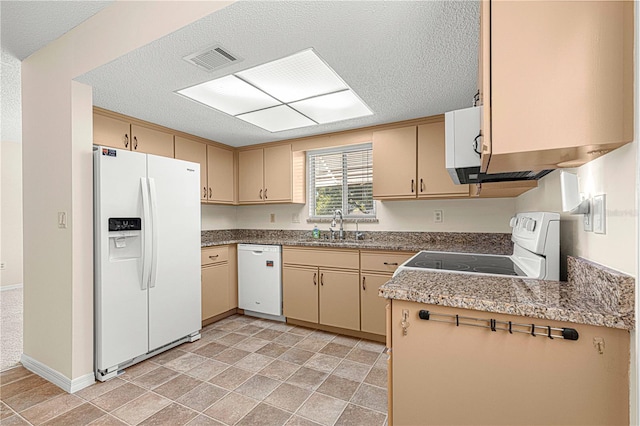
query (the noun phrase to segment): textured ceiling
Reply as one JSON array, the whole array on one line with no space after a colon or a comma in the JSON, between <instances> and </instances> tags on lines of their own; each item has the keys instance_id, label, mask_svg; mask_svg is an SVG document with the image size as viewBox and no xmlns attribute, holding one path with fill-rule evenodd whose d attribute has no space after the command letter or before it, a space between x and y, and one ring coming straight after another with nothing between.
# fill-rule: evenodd
<instances>
[{"instance_id":1,"label":"textured ceiling","mask_svg":"<svg viewBox=\"0 0 640 426\"><path fill-rule=\"evenodd\" d=\"M476 91L479 23L479 3L475 1L421 1L375 2L345 1L297 2L241 1L234 4L78 78L94 88L94 105L234 146L240 146L330 132L433 115L469 106ZM295 53L311 47L346 81L374 112L372 116L294 130L272 133L176 95L174 91ZM244 60L211 73L202 70L184 61L182 57L214 44L219 44Z\"/></svg>"}]
</instances>

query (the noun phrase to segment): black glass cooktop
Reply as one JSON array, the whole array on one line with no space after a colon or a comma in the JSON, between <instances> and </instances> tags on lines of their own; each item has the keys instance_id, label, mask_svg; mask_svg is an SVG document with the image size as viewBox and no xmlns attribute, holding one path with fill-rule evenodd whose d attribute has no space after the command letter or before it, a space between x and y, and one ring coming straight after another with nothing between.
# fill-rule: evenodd
<instances>
[{"instance_id":1,"label":"black glass cooktop","mask_svg":"<svg viewBox=\"0 0 640 426\"><path fill-rule=\"evenodd\" d=\"M454 253L430 252L420 252L407 262L404 266L410 268L420 268L469 273L522 276L527 276L508 256Z\"/></svg>"}]
</instances>

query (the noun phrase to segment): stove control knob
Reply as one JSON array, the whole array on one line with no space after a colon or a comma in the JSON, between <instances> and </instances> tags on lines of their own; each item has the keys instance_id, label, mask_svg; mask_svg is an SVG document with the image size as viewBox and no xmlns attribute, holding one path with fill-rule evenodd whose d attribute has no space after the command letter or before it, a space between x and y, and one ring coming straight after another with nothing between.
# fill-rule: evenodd
<instances>
[{"instance_id":1,"label":"stove control knob","mask_svg":"<svg viewBox=\"0 0 640 426\"><path fill-rule=\"evenodd\" d=\"M510 218L509 226L513 228L517 226L517 221L518 223L517 217L514 216Z\"/></svg>"},{"instance_id":2,"label":"stove control knob","mask_svg":"<svg viewBox=\"0 0 640 426\"><path fill-rule=\"evenodd\" d=\"M526 223L526 225L525 226L527 231L532 232L535 230L537 222L533 219L529 219Z\"/></svg>"}]
</instances>

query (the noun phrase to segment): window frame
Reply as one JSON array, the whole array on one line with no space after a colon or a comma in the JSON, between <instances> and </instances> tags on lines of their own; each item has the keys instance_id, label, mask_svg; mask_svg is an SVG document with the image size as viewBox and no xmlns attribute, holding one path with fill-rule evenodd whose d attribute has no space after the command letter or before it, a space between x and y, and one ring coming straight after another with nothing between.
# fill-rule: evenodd
<instances>
[{"instance_id":1,"label":"window frame","mask_svg":"<svg viewBox=\"0 0 640 426\"><path fill-rule=\"evenodd\" d=\"M315 167L313 167L311 157L335 154L342 154L342 201L340 209L342 210L345 221L351 221L360 219L373 220L377 219L376 203L373 197L373 191L371 191L371 196L372 212L368 214L348 214L348 175L346 166L345 155L351 152L366 151L370 151L371 161L371 176L373 175L372 146L372 142L368 142L355 145L349 145L306 151L307 177L307 188L308 192L307 201L308 205L309 221L321 221L333 218L333 214L325 215L315 215L316 205L316 189L315 184L316 180L312 173L315 173ZM315 166L315 159L313 165Z\"/></svg>"}]
</instances>

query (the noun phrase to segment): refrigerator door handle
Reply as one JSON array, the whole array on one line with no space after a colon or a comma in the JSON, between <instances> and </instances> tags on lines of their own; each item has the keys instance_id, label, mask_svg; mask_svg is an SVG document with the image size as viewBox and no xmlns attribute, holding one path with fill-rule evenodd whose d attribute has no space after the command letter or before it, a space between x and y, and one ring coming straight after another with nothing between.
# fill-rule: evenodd
<instances>
[{"instance_id":1,"label":"refrigerator door handle","mask_svg":"<svg viewBox=\"0 0 640 426\"><path fill-rule=\"evenodd\" d=\"M151 261L151 271L149 288L155 287L156 281L158 264L157 260L158 248L158 220L157 197L155 181L153 178L148 178L149 184L151 211L152 228Z\"/></svg>"},{"instance_id":2,"label":"refrigerator door handle","mask_svg":"<svg viewBox=\"0 0 640 426\"><path fill-rule=\"evenodd\" d=\"M141 177L140 182L142 195L143 213L143 233L144 237L143 246L142 279L141 290L147 290L149 280L150 268L150 263L151 259L149 251L151 244L150 238L151 238L150 230L149 201L149 196L147 180L145 177Z\"/></svg>"}]
</instances>

